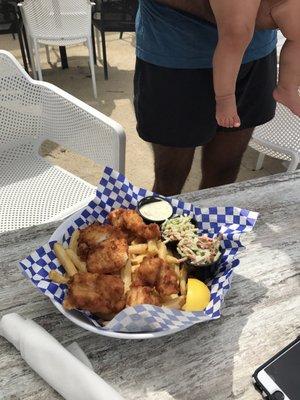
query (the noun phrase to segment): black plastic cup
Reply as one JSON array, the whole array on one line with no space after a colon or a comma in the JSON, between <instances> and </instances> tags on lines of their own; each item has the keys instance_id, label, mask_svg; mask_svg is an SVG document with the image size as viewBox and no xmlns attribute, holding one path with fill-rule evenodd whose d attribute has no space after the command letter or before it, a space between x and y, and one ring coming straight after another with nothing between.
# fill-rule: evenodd
<instances>
[{"instance_id":1,"label":"black plastic cup","mask_svg":"<svg viewBox=\"0 0 300 400\"><path fill-rule=\"evenodd\" d=\"M210 264L197 265L197 266L192 264L191 262L186 261L185 264L187 267L188 273L188 277L193 278L195 278L204 282L206 282L215 277L218 271L218 267L220 263L222 257L224 253L224 249L220 247L219 249L220 253L220 255L217 260Z\"/></svg>"},{"instance_id":2,"label":"black plastic cup","mask_svg":"<svg viewBox=\"0 0 300 400\"><path fill-rule=\"evenodd\" d=\"M139 214L143 219L146 223L154 223L161 224L167 219L159 220L151 219L147 218L140 212L140 208L145 205L148 204L156 202L163 201L167 202L171 205L172 209L172 214L166 219L172 218L174 214L173 208L172 204L168 200L161 196L157 195L152 195L154 196L148 196L144 198L139 201L137 206L137 210Z\"/></svg>"},{"instance_id":3,"label":"black plastic cup","mask_svg":"<svg viewBox=\"0 0 300 400\"><path fill-rule=\"evenodd\" d=\"M188 261L185 261L185 265L187 268L188 273L188 277L193 278L206 282L213 278L217 273L220 262L225 250L221 247L219 247L220 255L217 260L210 264L197 265L197 266ZM167 247L171 250L176 258L180 259L182 257L177 251L178 241L171 241L167 243Z\"/></svg>"}]
</instances>

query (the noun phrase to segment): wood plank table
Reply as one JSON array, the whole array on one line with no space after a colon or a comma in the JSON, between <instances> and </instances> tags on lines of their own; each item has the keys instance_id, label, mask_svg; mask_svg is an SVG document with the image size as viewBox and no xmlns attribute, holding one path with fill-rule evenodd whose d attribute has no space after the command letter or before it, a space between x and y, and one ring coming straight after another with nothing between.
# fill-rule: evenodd
<instances>
[{"instance_id":1,"label":"wood plank table","mask_svg":"<svg viewBox=\"0 0 300 400\"><path fill-rule=\"evenodd\" d=\"M258 366L291 341L299 334L300 307L299 274L300 223L299 219L300 171L289 174L282 174L221 187L186 194L181 197L200 206L212 206L233 205L259 211L260 217L254 231L245 240L248 249L241 254L241 265L237 268L232 289L227 296L220 320L200 324L175 335L147 341L116 340L88 333L70 322L57 311L46 297L40 294L21 274L16 263L48 239L58 223L49 224L0 235L0 316L14 311L25 317L34 319L65 346L76 340L93 363L96 372L119 391L128 400L218 400L233 399L253 400L261 398L251 384L251 375ZM62 399L28 367L19 354L6 340L0 337L0 399L43 400Z\"/></svg>"}]
</instances>

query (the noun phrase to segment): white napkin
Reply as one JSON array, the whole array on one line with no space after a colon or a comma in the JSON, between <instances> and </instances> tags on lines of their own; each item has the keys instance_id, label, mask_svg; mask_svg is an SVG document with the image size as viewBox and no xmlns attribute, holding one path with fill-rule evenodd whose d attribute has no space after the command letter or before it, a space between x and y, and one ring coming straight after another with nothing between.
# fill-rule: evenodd
<instances>
[{"instance_id":1,"label":"white napkin","mask_svg":"<svg viewBox=\"0 0 300 400\"><path fill-rule=\"evenodd\" d=\"M27 320L17 314L14 313L3 316L0 322L0 334L13 344L20 352L22 357L32 369L36 372L51 386L67 400L125 400L118 393L85 364L80 361L68 351L52 336L45 330L33 321Z\"/></svg>"},{"instance_id":2,"label":"white napkin","mask_svg":"<svg viewBox=\"0 0 300 400\"><path fill-rule=\"evenodd\" d=\"M89 369L94 370L92 365L90 361L77 342L74 342L72 343L66 347L67 350L80 361L88 367Z\"/></svg>"}]
</instances>

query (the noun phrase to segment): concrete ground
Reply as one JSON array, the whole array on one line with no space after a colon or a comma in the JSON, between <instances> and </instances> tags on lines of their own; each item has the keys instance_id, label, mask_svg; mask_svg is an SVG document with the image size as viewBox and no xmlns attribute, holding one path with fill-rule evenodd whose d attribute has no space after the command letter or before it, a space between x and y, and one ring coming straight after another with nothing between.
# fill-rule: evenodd
<instances>
[{"instance_id":1,"label":"concrete ground","mask_svg":"<svg viewBox=\"0 0 300 400\"><path fill-rule=\"evenodd\" d=\"M67 47L69 69L61 70L58 48L51 48L51 65L47 64L44 47L40 51L44 80L52 83L63 89L114 119L124 127L127 139L126 148L126 175L135 185L151 189L154 180L153 165L153 157L150 145L142 141L136 133L136 124L132 101L134 65L135 61L135 36L131 33L124 34L123 39L119 40L119 33L107 34L107 50L109 66L109 81L104 80L102 64L98 61L96 69L96 76L98 92L98 100L93 99L92 86L88 64L88 49L83 45ZM103 168L88 160L83 158L50 142L46 142L40 152L50 161L85 179L93 184L97 184ZM249 147L244 156L238 179L239 181L252 179L285 171L286 169L280 160L273 159L266 157L262 171L253 171L257 158L257 153ZM197 190L201 175L200 165L201 153L201 148L198 148L191 171L183 191L187 192ZM0 39L0 48L10 51L16 58L22 62L18 41L13 39L10 35L2 35Z\"/></svg>"}]
</instances>

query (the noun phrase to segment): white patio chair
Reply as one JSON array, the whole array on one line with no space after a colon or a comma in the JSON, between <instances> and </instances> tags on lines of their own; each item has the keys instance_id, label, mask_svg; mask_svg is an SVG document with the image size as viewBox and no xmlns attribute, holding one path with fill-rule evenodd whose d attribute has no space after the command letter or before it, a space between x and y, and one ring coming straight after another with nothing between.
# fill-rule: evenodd
<instances>
[{"instance_id":1,"label":"white patio chair","mask_svg":"<svg viewBox=\"0 0 300 400\"><path fill-rule=\"evenodd\" d=\"M91 28L91 11L93 3L88 0L26 0L22 3L19 3L26 30L28 37L31 54L32 63L36 62L39 80L43 80L39 56L39 45L42 44L46 45L47 60L50 61L50 57L48 47L49 45L64 46L86 42L89 53L89 62L92 79L94 97L97 98L97 92L92 45ZM35 66L33 66L34 77L36 78ZM34 52L32 51L33 46Z\"/></svg>"},{"instance_id":2,"label":"white patio chair","mask_svg":"<svg viewBox=\"0 0 300 400\"><path fill-rule=\"evenodd\" d=\"M300 160L300 118L296 116L289 110L281 104L277 104L275 118L268 123L258 127L254 131L253 136L249 144L251 147L259 152L257 164L255 169L257 170L262 168L263 162L266 155L279 159L288 161L288 172L296 170Z\"/></svg>"},{"instance_id":3,"label":"white patio chair","mask_svg":"<svg viewBox=\"0 0 300 400\"><path fill-rule=\"evenodd\" d=\"M279 159L284 160L288 167L287 171L294 171L297 167L300 161L300 119L294 115L287 108L280 104L277 104L275 118L268 123L258 127L255 130L252 139L248 145L259 152L259 154L255 170L261 169L266 155ZM279 30L278 35L278 41L277 45L278 61L279 63L279 57L285 38Z\"/></svg>"},{"instance_id":4,"label":"white patio chair","mask_svg":"<svg viewBox=\"0 0 300 400\"><path fill-rule=\"evenodd\" d=\"M108 165L117 170L124 172L125 162L125 135L121 126L101 113L67 93L51 84L33 80L29 76L12 55L5 51L0 51L0 232L8 231L61 219L80 209L94 198L96 188L85 181L57 166L53 166L40 156L38 152L41 144L48 139L84 156L89 158L102 165Z\"/></svg>"}]
</instances>

